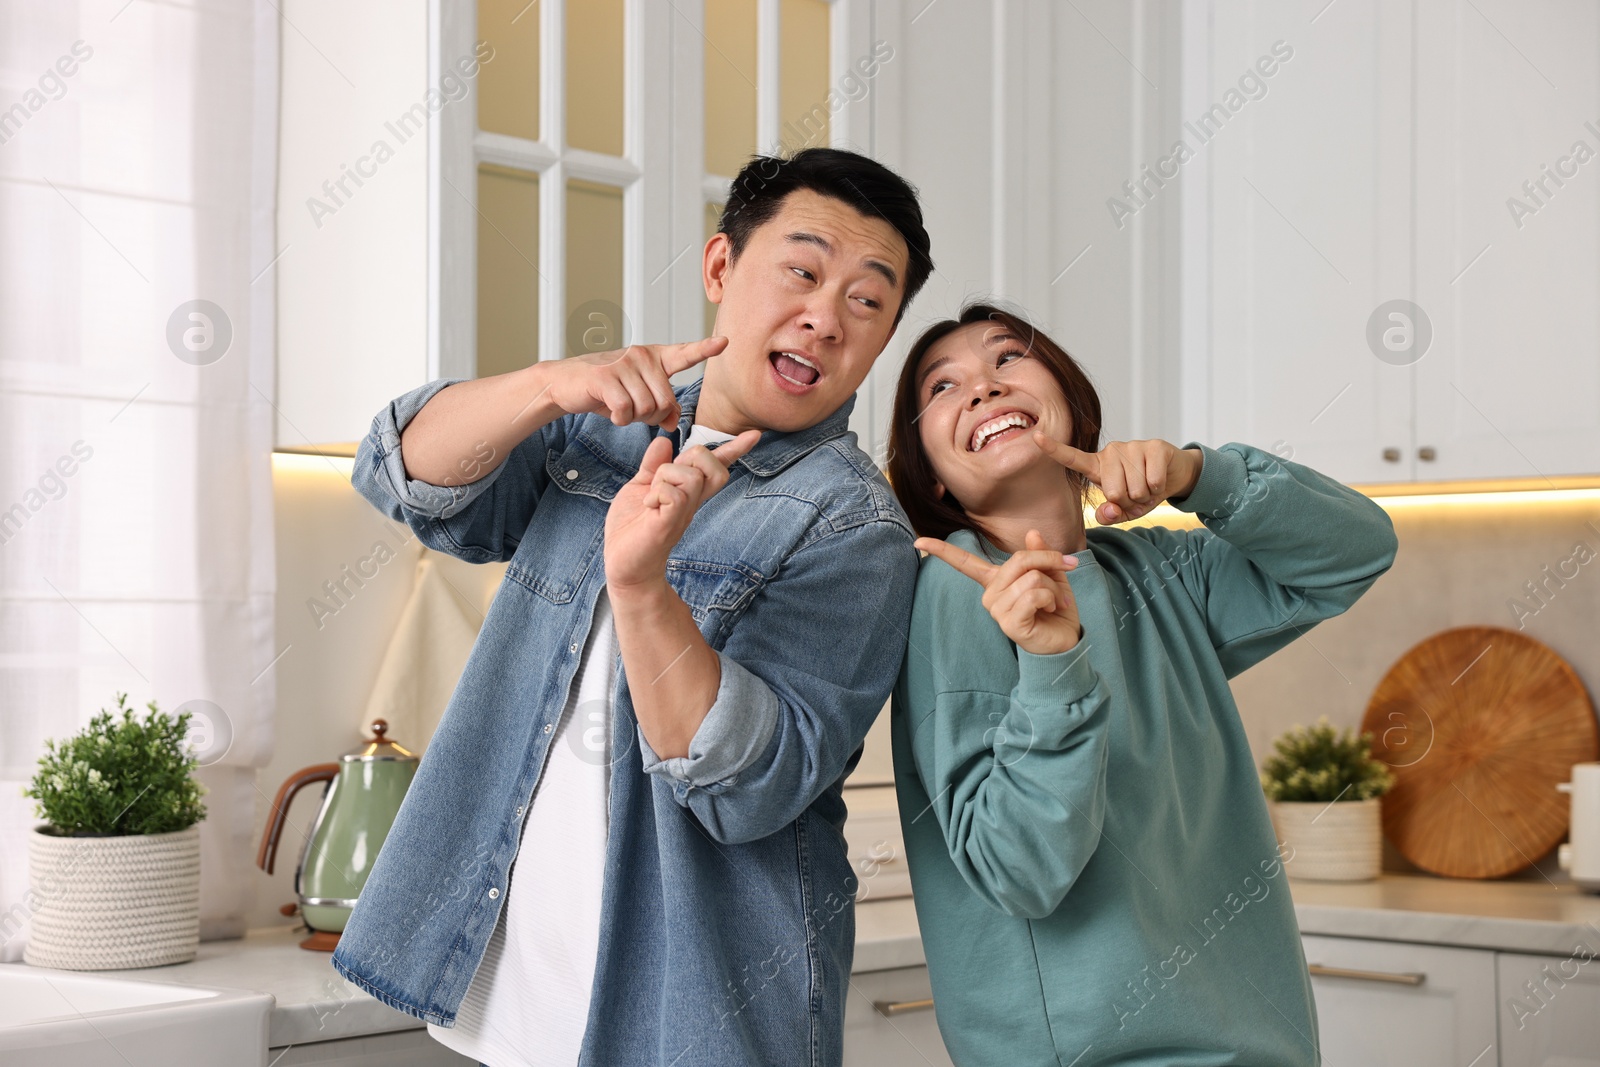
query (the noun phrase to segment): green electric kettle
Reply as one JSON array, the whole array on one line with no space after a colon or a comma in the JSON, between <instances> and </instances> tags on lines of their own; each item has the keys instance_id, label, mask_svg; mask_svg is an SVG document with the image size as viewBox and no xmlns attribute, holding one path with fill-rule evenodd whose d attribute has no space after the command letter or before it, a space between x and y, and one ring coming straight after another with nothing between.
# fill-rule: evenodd
<instances>
[{"instance_id":1,"label":"green electric kettle","mask_svg":"<svg viewBox=\"0 0 1600 1067\"><path fill-rule=\"evenodd\" d=\"M326 782L322 802L304 842L294 882L297 902L279 909L287 916L298 912L313 935L300 944L305 950L333 951L414 776L420 758L386 738L387 722L377 718L370 727L374 736L336 762L309 766L290 776L279 788L258 854L257 865L271 875L289 804L300 789L317 782Z\"/></svg>"}]
</instances>

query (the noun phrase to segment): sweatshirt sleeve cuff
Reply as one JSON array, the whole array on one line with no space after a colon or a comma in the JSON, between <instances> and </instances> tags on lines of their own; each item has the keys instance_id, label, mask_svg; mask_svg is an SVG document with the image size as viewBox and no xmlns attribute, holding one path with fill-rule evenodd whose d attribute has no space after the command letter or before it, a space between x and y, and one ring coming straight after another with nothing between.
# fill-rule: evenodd
<instances>
[{"instance_id":1,"label":"sweatshirt sleeve cuff","mask_svg":"<svg viewBox=\"0 0 1600 1067\"><path fill-rule=\"evenodd\" d=\"M673 780L681 802L690 788L727 787L735 784L739 775L758 760L767 747L775 731L779 714L779 698L764 681L719 651L721 678L715 700L691 739L687 756L660 759L650 746L641 729L637 731L645 771Z\"/></svg>"},{"instance_id":2,"label":"sweatshirt sleeve cuff","mask_svg":"<svg viewBox=\"0 0 1600 1067\"><path fill-rule=\"evenodd\" d=\"M1177 510L1200 515L1225 515L1231 512L1236 503L1244 499L1247 479L1247 469L1244 457L1232 449L1220 450L1192 440L1181 447L1199 449L1203 457L1201 472L1191 492L1184 498L1169 498L1167 502Z\"/></svg>"},{"instance_id":3,"label":"sweatshirt sleeve cuff","mask_svg":"<svg viewBox=\"0 0 1600 1067\"><path fill-rule=\"evenodd\" d=\"M1086 697L1096 684L1097 676L1088 656L1089 636L1087 632L1072 649L1057 654L1037 655L1018 648L1019 673L1018 696L1023 703L1031 705L1057 705L1074 703Z\"/></svg>"}]
</instances>

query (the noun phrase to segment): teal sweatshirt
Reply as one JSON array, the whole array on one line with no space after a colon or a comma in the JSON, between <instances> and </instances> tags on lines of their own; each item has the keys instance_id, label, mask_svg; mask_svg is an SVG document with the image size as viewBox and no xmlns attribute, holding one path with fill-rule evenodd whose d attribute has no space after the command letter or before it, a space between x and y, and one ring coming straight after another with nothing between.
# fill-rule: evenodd
<instances>
[{"instance_id":1,"label":"teal sweatshirt","mask_svg":"<svg viewBox=\"0 0 1600 1067\"><path fill-rule=\"evenodd\" d=\"M939 1027L956 1065L981 1065L1317 1065L1316 1012L1284 867L1292 842L1280 850L1228 680L1351 605L1391 566L1397 545L1391 520L1372 500L1311 469L1242 443L1211 447L1189 442L1203 453L1202 471L1189 495L1172 506L1198 515L1204 529L1092 528L1070 581L1084 630L1078 646L1043 657L1016 648L981 605L982 587L931 555L922 561L906 656L890 712L899 810ZM948 542L998 561L1004 555L964 530Z\"/></svg>"}]
</instances>

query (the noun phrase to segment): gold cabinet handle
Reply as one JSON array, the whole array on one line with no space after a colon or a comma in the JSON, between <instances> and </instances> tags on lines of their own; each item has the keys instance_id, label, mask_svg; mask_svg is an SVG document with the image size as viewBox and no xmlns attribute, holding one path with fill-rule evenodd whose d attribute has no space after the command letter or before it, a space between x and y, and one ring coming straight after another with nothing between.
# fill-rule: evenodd
<instances>
[{"instance_id":1,"label":"gold cabinet handle","mask_svg":"<svg viewBox=\"0 0 1600 1067\"><path fill-rule=\"evenodd\" d=\"M933 1009L934 1003L932 998L907 1001L874 1001L874 1008L881 1014L888 1017L912 1012Z\"/></svg>"},{"instance_id":2,"label":"gold cabinet handle","mask_svg":"<svg viewBox=\"0 0 1600 1067\"><path fill-rule=\"evenodd\" d=\"M1425 982L1425 973L1417 972L1408 972L1400 973L1353 969L1326 966L1319 964L1309 964L1308 971L1312 976L1336 977L1417 986Z\"/></svg>"}]
</instances>

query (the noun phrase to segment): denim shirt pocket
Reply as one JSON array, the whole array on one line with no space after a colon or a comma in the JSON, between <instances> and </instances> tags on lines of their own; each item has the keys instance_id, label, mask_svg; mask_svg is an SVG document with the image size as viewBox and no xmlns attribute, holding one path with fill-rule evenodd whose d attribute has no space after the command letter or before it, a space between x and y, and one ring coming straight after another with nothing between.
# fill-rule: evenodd
<instances>
[{"instance_id":1,"label":"denim shirt pocket","mask_svg":"<svg viewBox=\"0 0 1600 1067\"><path fill-rule=\"evenodd\" d=\"M585 446L586 435L580 433L564 450L547 454L545 462L549 485L507 569L507 575L555 605L572 601L603 551L605 516L612 498L628 478L610 462Z\"/></svg>"},{"instance_id":2,"label":"denim shirt pocket","mask_svg":"<svg viewBox=\"0 0 1600 1067\"><path fill-rule=\"evenodd\" d=\"M720 648L733 624L754 599L766 583L766 576L742 561L724 562L674 555L667 560L666 575L669 583L688 606L707 643L714 648Z\"/></svg>"}]
</instances>

